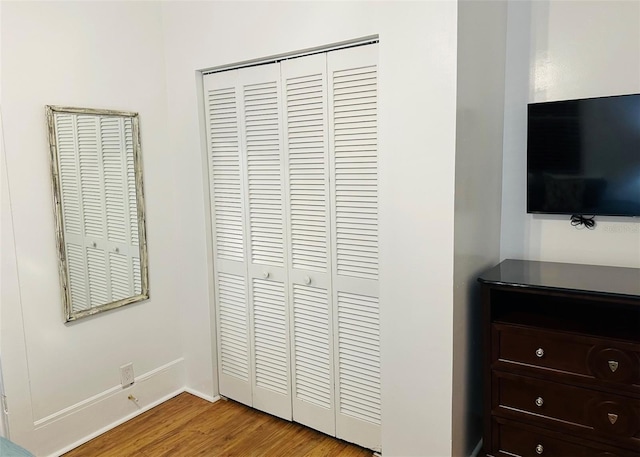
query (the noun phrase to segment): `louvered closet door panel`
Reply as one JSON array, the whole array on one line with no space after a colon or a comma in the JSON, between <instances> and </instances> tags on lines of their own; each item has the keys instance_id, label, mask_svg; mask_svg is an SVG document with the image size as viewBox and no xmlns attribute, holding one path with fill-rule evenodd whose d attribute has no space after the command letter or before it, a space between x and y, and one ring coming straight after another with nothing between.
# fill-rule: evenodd
<instances>
[{"instance_id":1,"label":"louvered closet door panel","mask_svg":"<svg viewBox=\"0 0 640 457\"><path fill-rule=\"evenodd\" d=\"M290 254L289 267L290 293L293 303L291 319L293 402L293 420L335 436L335 418L333 378L333 322L330 287L330 239L329 174L327 116L326 55L321 54L281 62L284 121L285 156L289 250Z\"/></svg>"},{"instance_id":2,"label":"louvered closet door panel","mask_svg":"<svg viewBox=\"0 0 640 457\"><path fill-rule=\"evenodd\" d=\"M214 235L214 253L217 259L245 262L244 224L243 215L244 208L242 179L239 123L238 121L239 99L237 84L237 71L206 75L204 83L207 100L206 111L209 153L209 164L210 186Z\"/></svg>"},{"instance_id":3,"label":"louvered closet door panel","mask_svg":"<svg viewBox=\"0 0 640 457\"><path fill-rule=\"evenodd\" d=\"M285 303L286 290L283 283L261 279L253 279L254 317L256 381L257 386L285 395L288 393L288 370L286 352L287 347L285 318L286 314Z\"/></svg>"},{"instance_id":4,"label":"louvered closet door panel","mask_svg":"<svg viewBox=\"0 0 640 457\"><path fill-rule=\"evenodd\" d=\"M285 282L276 280L271 276L267 278L252 278L253 332L255 384L253 390L253 407L288 420L292 418L288 331L287 310L287 288Z\"/></svg>"},{"instance_id":5,"label":"louvered closet door panel","mask_svg":"<svg viewBox=\"0 0 640 457\"><path fill-rule=\"evenodd\" d=\"M378 200L377 101L377 44L332 52L328 54L330 155L331 159L331 201L334 212L332 221L333 255L334 261L332 275L334 307L334 342L336 349L334 364L336 374L336 431L338 437L378 451L381 445L380 342L378 288Z\"/></svg>"},{"instance_id":6,"label":"louvered closet door panel","mask_svg":"<svg viewBox=\"0 0 640 457\"><path fill-rule=\"evenodd\" d=\"M294 389L293 416L294 420L335 437L335 428L332 349L330 310L330 295L327 288L315 287L293 283L293 290L293 374Z\"/></svg>"},{"instance_id":7,"label":"louvered closet door panel","mask_svg":"<svg viewBox=\"0 0 640 457\"><path fill-rule=\"evenodd\" d=\"M337 271L340 276L377 280L378 268L377 131L377 78L375 65L354 68L336 69L332 71L333 133L333 163L332 169L335 185L334 202L335 206L337 255L336 259ZM358 52L363 49L356 49L349 52Z\"/></svg>"},{"instance_id":8,"label":"louvered closet door panel","mask_svg":"<svg viewBox=\"0 0 640 457\"><path fill-rule=\"evenodd\" d=\"M220 394L248 405L252 405L251 380L251 330L249 326L249 283L247 275L244 211L245 207L241 142L241 89L238 84L238 72L236 70L204 76L205 112L207 139L211 211L213 234L214 277L217 335L218 370Z\"/></svg>"},{"instance_id":9,"label":"louvered closet door panel","mask_svg":"<svg viewBox=\"0 0 640 457\"><path fill-rule=\"evenodd\" d=\"M379 311L377 298L365 295L342 292L337 292L338 323L338 359L339 409L341 414L380 426L381 417L380 386L380 366Z\"/></svg>"},{"instance_id":10,"label":"louvered closet door panel","mask_svg":"<svg viewBox=\"0 0 640 457\"><path fill-rule=\"evenodd\" d=\"M262 265L284 266L284 250L283 215L284 211L282 185L281 144L278 79L279 78L278 66L267 66L247 69L242 72L243 87L245 146L247 167L251 263Z\"/></svg>"},{"instance_id":11,"label":"louvered closet door panel","mask_svg":"<svg viewBox=\"0 0 640 457\"><path fill-rule=\"evenodd\" d=\"M247 288L245 276L218 272L217 277L217 291L219 314L219 333L218 337L220 358L221 378L228 377L243 383L233 383L227 380L224 390L221 384L221 394L233 398L237 396L241 398L244 393L243 386L249 384L250 370L250 354L247 342L249 337L247 303Z\"/></svg>"},{"instance_id":12,"label":"louvered closet door panel","mask_svg":"<svg viewBox=\"0 0 640 457\"><path fill-rule=\"evenodd\" d=\"M251 327L253 332L252 345L253 354L252 377L253 407L286 419L292 419L289 345L287 337L289 331L287 316L287 275L285 269L285 208L283 186L284 177L281 122L280 69L278 64L273 64L241 69L238 75L242 101L241 111L243 138L243 157L247 192L246 219L246 232L248 236L248 276L251 286L249 293Z\"/></svg>"},{"instance_id":13,"label":"louvered closet door panel","mask_svg":"<svg viewBox=\"0 0 640 457\"><path fill-rule=\"evenodd\" d=\"M289 189L289 209L291 237L291 264L294 269L328 272L328 166L327 145L325 55L318 55L283 63L284 87L286 94L286 128Z\"/></svg>"}]
</instances>

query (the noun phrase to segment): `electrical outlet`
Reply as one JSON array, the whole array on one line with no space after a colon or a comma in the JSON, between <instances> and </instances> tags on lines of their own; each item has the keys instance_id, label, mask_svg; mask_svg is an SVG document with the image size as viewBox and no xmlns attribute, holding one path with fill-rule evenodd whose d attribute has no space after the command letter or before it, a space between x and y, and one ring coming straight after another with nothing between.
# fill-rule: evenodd
<instances>
[{"instance_id":1,"label":"electrical outlet","mask_svg":"<svg viewBox=\"0 0 640 457\"><path fill-rule=\"evenodd\" d=\"M121 380L121 384L123 388L129 387L134 384L135 380L134 375L133 365L131 362L120 367Z\"/></svg>"}]
</instances>

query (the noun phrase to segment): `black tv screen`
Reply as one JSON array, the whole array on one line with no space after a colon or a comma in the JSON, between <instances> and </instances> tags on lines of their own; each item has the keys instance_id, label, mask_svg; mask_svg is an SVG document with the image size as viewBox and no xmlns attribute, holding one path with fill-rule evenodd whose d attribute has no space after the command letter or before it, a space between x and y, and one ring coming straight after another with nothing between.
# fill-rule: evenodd
<instances>
[{"instance_id":1,"label":"black tv screen","mask_svg":"<svg viewBox=\"0 0 640 457\"><path fill-rule=\"evenodd\" d=\"M640 94L625 95L574 100L534 103L528 104L527 168L527 213L536 213L583 215L640 216Z\"/></svg>"}]
</instances>

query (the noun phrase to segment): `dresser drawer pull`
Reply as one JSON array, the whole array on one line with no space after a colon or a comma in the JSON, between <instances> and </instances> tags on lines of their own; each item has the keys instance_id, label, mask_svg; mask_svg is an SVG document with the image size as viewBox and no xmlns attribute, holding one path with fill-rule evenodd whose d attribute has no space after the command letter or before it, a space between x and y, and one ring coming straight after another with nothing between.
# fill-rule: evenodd
<instances>
[{"instance_id":1,"label":"dresser drawer pull","mask_svg":"<svg viewBox=\"0 0 640 457\"><path fill-rule=\"evenodd\" d=\"M541 407L544 403L544 401L542 397L538 397L537 399L536 397L535 404L539 407Z\"/></svg>"},{"instance_id":2,"label":"dresser drawer pull","mask_svg":"<svg viewBox=\"0 0 640 457\"><path fill-rule=\"evenodd\" d=\"M617 414L609 413L607 414L609 421L612 425L615 424L618 418L618 416Z\"/></svg>"},{"instance_id":3,"label":"dresser drawer pull","mask_svg":"<svg viewBox=\"0 0 640 457\"><path fill-rule=\"evenodd\" d=\"M540 444L538 444L535 449L535 452L540 455L543 454L544 450L543 446Z\"/></svg>"},{"instance_id":4,"label":"dresser drawer pull","mask_svg":"<svg viewBox=\"0 0 640 457\"><path fill-rule=\"evenodd\" d=\"M535 353L538 358L542 358L544 355L544 350L542 348L538 348L535 352Z\"/></svg>"},{"instance_id":5,"label":"dresser drawer pull","mask_svg":"<svg viewBox=\"0 0 640 457\"><path fill-rule=\"evenodd\" d=\"M613 360L609 360L608 363L609 369L610 367L611 372L616 372L616 371L618 368L619 364L618 362Z\"/></svg>"}]
</instances>

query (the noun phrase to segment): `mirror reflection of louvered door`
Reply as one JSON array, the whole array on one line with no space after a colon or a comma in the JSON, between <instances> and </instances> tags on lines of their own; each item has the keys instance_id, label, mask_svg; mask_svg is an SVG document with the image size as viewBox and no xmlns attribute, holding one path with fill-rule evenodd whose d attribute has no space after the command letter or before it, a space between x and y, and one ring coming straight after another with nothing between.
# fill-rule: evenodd
<instances>
[{"instance_id":1,"label":"mirror reflection of louvered door","mask_svg":"<svg viewBox=\"0 0 640 457\"><path fill-rule=\"evenodd\" d=\"M287 206L290 259L290 295L292 304L291 325L293 400L293 420L335 436L335 427L332 324L331 302L329 173L327 121L326 54L318 54L282 62L282 88L284 100L284 130L287 179Z\"/></svg>"},{"instance_id":2,"label":"mirror reflection of louvered door","mask_svg":"<svg viewBox=\"0 0 640 457\"><path fill-rule=\"evenodd\" d=\"M213 237L219 381L221 394L257 408L375 450L380 450L380 357L378 291L377 86L377 45L316 54L275 63L208 74L204 79Z\"/></svg>"},{"instance_id":3,"label":"mirror reflection of louvered door","mask_svg":"<svg viewBox=\"0 0 640 457\"><path fill-rule=\"evenodd\" d=\"M63 214L69 284L72 299L73 313L127 298L141 293L140 262L133 151L133 127L131 118L64 113L56 113L54 124L58 145L57 164L61 171L60 180Z\"/></svg>"}]
</instances>

